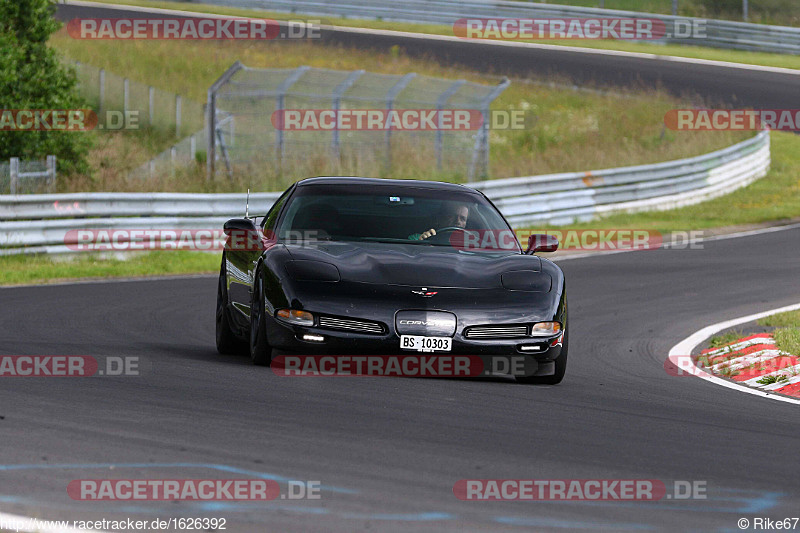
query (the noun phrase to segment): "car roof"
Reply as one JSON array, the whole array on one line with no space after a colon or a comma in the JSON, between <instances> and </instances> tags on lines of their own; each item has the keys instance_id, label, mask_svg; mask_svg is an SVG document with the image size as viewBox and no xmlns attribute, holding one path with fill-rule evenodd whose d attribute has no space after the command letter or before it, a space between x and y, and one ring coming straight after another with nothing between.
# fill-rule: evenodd
<instances>
[{"instance_id":1,"label":"car roof","mask_svg":"<svg viewBox=\"0 0 800 533\"><path fill-rule=\"evenodd\" d=\"M459 184L435 181L403 179L389 179L377 178L338 176L320 176L303 179L297 182L297 186L323 185L385 185L403 187L420 187L432 189L477 193L478 191L472 188Z\"/></svg>"}]
</instances>

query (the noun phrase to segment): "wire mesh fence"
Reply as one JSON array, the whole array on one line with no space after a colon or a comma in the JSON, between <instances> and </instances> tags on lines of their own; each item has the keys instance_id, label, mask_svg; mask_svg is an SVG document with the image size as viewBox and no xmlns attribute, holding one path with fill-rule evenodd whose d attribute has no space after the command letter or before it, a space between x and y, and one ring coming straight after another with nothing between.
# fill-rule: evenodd
<instances>
[{"instance_id":1,"label":"wire mesh fence","mask_svg":"<svg viewBox=\"0 0 800 533\"><path fill-rule=\"evenodd\" d=\"M128 174L128 179L140 180L153 179L157 177L175 178L178 172L187 170L196 165L206 166L206 129L204 128L183 139L145 164L135 169Z\"/></svg>"},{"instance_id":2,"label":"wire mesh fence","mask_svg":"<svg viewBox=\"0 0 800 533\"><path fill-rule=\"evenodd\" d=\"M77 74L80 93L98 113L101 125L106 128L115 129L114 124L120 124L119 119L112 119L108 112L132 112L136 120L135 128L152 128L161 132L174 132L176 138L182 138L203 128L205 118L203 104L185 98L179 95L161 90L126 78L85 63L73 62Z\"/></svg>"},{"instance_id":3,"label":"wire mesh fence","mask_svg":"<svg viewBox=\"0 0 800 533\"><path fill-rule=\"evenodd\" d=\"M24 194L35 194L52 193L56 191L56 156L49 156L44 160L21 160L17 158L12 158L7 162L0 162L0 194L9 194L13 195Z\"/></svg>"},{"instance_id":4,"label":"wire mesh fence","mask_svg":"<svg viewBox=\"0 0 800 533\"><path fill-rule=\"evenodd\" d=\"M209 90L205 139L208 177L213 179L220 169L232 177L236 174L257 173L274 177L331 174L381 175L389 172L393 166L414 163L415 168L466 176L470 181L488 174L489 139L488 130L490 104L509 84L508 79L493 87L463 80L448 80L414 74L394 75L301 67L294 69L252 69L237 62ZM406 114L410 111L435 117L433 127L411 127L392 122L391 112ZM444 127L445 111L476 112L481 119L463 128ZM330 113L334 125L296 124L296 128L287 127L289 112L313 118ZM385 120L344 127L341 118L346 112L357 117L355 111L377 113Z\"/></svg>"}]
</instances>

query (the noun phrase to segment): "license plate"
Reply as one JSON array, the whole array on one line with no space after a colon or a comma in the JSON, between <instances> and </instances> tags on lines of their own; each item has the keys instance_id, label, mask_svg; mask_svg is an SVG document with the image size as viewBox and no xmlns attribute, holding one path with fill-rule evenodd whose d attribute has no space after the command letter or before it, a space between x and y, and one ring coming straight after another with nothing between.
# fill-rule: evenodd
<instances>
[{"instance_id":1,"label":"license plate","mask_svg":"<svg viewBox=\"0 0 800 533\"><path fill-rule=\"evenodd\" d=\"M451 351L452 339L448 337L432 337L408 335L401 335L400 342L400 347L405 350L412 350L422 352L426 352L443 351L447 352Z\"/></svg>"}]
</instances>

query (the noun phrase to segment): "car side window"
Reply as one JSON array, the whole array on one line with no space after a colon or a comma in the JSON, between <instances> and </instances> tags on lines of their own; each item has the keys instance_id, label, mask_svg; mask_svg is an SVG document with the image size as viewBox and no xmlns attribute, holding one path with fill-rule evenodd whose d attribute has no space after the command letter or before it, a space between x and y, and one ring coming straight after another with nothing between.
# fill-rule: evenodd
<instances>
[{"instance_id":1,"label":"car side window","mask_svg":"<svg viewBox=\"0 0 800 533\"><path fill-rule=\"evenodd\" d=\"M282 207L288 198L292 189L285 192L273 205L262 222L262 230L265 232L274 230L276 223Z\"/></svg>"}]
</instances>

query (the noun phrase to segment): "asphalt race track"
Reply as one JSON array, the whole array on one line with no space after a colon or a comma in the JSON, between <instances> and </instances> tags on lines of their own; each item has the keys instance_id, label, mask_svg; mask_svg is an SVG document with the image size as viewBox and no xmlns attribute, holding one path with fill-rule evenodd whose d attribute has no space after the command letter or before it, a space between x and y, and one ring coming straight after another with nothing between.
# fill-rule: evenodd
<instances>
[{"instance_id":1,"label":"asphalt race track","mask_svg":"<svg viewBox=\"0 0 800 533\"><path fill-rule=\"evenodd\" d=\"M0 498L3 512L53 518L209 516L226 517L231 531L557 531L572 530L735 531L737 518L795 516L800 506L800 480L795 476L800 427L796 406L753 397L690 377L668 376L662 365L671 345L706 324L799 301L800 231L796 229L704 243L704 250L654 250L563 261L568 278L572 335L568 375L560 386L526 386L502 379L491 381L396 378L281 378L268 369L251 366L247 358L219 356L213 347L214 278L86 284L2 289L2 351L7 354L127 355L142 358L143 376L118 378L5 378L0 391L0 425L3 437ZM65 488L72 479L228 477L276 478L284 491L286 479L322 482L321 499L262 503L80 502L68 498ZM642 502L477 502L456 500L452 490L456 480L476 479L642 479L706 481L707 500Z\"/></svg>"},{"instance_id":2,"label":"asphalt race track","mask_svg":"<svg viewBox=\"0 0 800 533\"><path fill-rule=\"evenodd\" d=\"M800 482L796 474L800 429L797 406L746 395L690 377L669 376L662 367L670 346L709 323L800 302L800 228L751 236L705 242L702 249L665 249L574 259L560 263L568 278L571 325L570 362L564 383L554 387L517 385L512 380L460 380L392 378L282 378L242 357L218 356L214 347L214 312L216 277L99 283L0 289L0 353L10 355L138 356L141 360L142 376L74 378L4 378L0 392L0 512L54 519L225 517L232 532L350 531L737 531L738 518L799 516ZM320 481L321 500L277 500L269 503L185 502L87 502L71 500L65 488L75 479L254 478L277 480L285 493L289 480ZM690 500L573 502L474 502L457 500L452 488L459 479L654 479L664 481L671 493L674 481L706 482L707 498ZM751 105L765 97L776 108L797 92L797 77L768 83L769 74L732 70L728 81L704 68L697 71L718 96L735 89L730 80L747 76ZM685 65L681 69L688 87L694 82ZM70 6L61 6L62 15L75 16Z\"/></svg>"}]
</instances>

